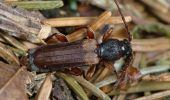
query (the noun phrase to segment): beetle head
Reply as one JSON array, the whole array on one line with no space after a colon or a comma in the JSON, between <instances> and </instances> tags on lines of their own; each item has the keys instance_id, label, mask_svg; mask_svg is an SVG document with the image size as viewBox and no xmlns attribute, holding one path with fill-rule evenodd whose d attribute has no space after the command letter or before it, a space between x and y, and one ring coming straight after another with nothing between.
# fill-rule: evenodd
<instances>
[{"instance_id":1,"label":"beetle head","mask_svg":"<svg viewBox=\"0 0 170 100\"><path fill-rule=\"evenodd\" d=\"M98 48L97 47L96 52L101 59L110 61L114 61L120 59L121 57L128 56L130 53L131 55L132 50L130 44L130 42L129 41L125 39L122 41L115 39L110 39L105 42L100 44Z\"/></svg>"}]
</instances>

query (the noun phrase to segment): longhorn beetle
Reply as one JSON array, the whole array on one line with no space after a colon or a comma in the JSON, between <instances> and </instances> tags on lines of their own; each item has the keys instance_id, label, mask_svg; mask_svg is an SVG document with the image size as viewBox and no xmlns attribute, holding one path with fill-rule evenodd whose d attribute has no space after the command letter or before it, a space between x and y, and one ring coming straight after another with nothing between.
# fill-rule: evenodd
<instances>
[{"instance_id":1,"label":"longhorn beetle","mask_svg":"<svg viewBox=\"0 0 170 100\"><path fill-rule=\"evenodd\" d=\"M125 62L122 71L118 77L118 85L124 83L124 78L128 76L129 77L133 76L134 73L138 73L136 69L129 67L127 67L131 64L133 57L133 53L130 42L132 40L132 36L129 32L128 27L122 14L118 4L116 0L114 0L124 23L126 31L128 35L128 39L121 40L115 39L109 39L105 38L108 37L111 33L113 29L114 28L112 28L105 33L103 37L103 42L99 44L92 36L93 36L93 32L91 32L87 34L89 38L89 39L82 40L74 42L66 42L68 40L64 38L65 42L61 43L43 46L29 50L29 53L28 58L31 69L32 70L39 72L46 72L60 70L67 69L84 66L85 65L92 65L97 64L100 62L104 62L105 65L109 68L114 70L115 71L113 66L112 66L114 62L122 57L125 57Z\"/></svg>"}]
</instances>

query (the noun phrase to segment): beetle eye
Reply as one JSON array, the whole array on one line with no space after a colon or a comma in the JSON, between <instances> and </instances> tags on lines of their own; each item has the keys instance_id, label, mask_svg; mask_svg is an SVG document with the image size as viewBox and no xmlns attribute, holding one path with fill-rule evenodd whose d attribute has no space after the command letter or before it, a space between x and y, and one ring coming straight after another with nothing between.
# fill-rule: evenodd
<instances>
[{"instance_id":1,"label":"beetle eye","mask_svg":"<svg viewBox=\"0 0 170 100\"><path fill-rule=\"evenodd\" d=\"M126 39L124 39L123 41L124 43L128 43L130 42Z\"/></svg>"}]
</instances>

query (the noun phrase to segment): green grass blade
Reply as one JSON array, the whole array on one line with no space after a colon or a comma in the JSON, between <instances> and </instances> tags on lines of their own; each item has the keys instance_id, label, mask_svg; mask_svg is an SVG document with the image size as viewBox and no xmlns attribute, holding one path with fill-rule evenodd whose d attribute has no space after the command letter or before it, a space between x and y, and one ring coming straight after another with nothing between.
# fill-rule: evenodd
<instances>
[{"instance_id":1,"label":"green grass blade","mask_svg":"<svg viewBox=\"0 0 170 100\"><path fill-rule=\"evenodd\" d=\"M59 8L63 6L63 1L61 0L50 0L52 1L48 0L50 1L19 1L9 2L5 2L11 4L12 6L16 6L21 8L35 10L43 10L50 9Z\"/></svg>"},{"instance_id":2,"label":"green grass blade","mask_svg":"<svg viewBox=\"0 0 170 100\"><path fill-rule=\"evenodd\" d=\"M89 100L86 94L83 89L77 82L75 79L63 73L57 73L56 75L62 78L67 82L70 87L81 99L82 100Z\"/></svg>"}]
</instances>

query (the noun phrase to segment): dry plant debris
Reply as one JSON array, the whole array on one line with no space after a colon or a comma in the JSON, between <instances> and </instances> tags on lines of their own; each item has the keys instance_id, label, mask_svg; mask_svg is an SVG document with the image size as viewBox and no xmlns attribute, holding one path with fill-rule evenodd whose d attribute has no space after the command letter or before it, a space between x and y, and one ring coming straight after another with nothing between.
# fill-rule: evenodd
<instances>
[{"instance_id":1,"label":"dry plant debris","mask_svg":"<svg viewBox=\"0 0 170 100\"><path fill-rule=\"evenodd\" d=\"M28 100L28 96L27 96L25 91L26 85L26 81L28 78L27 72L25 68L26 67L22 67L6 64L2 62L0 62L0 99L5 100L18 100L16 99Z\"/></svg>"}]
</instances>

